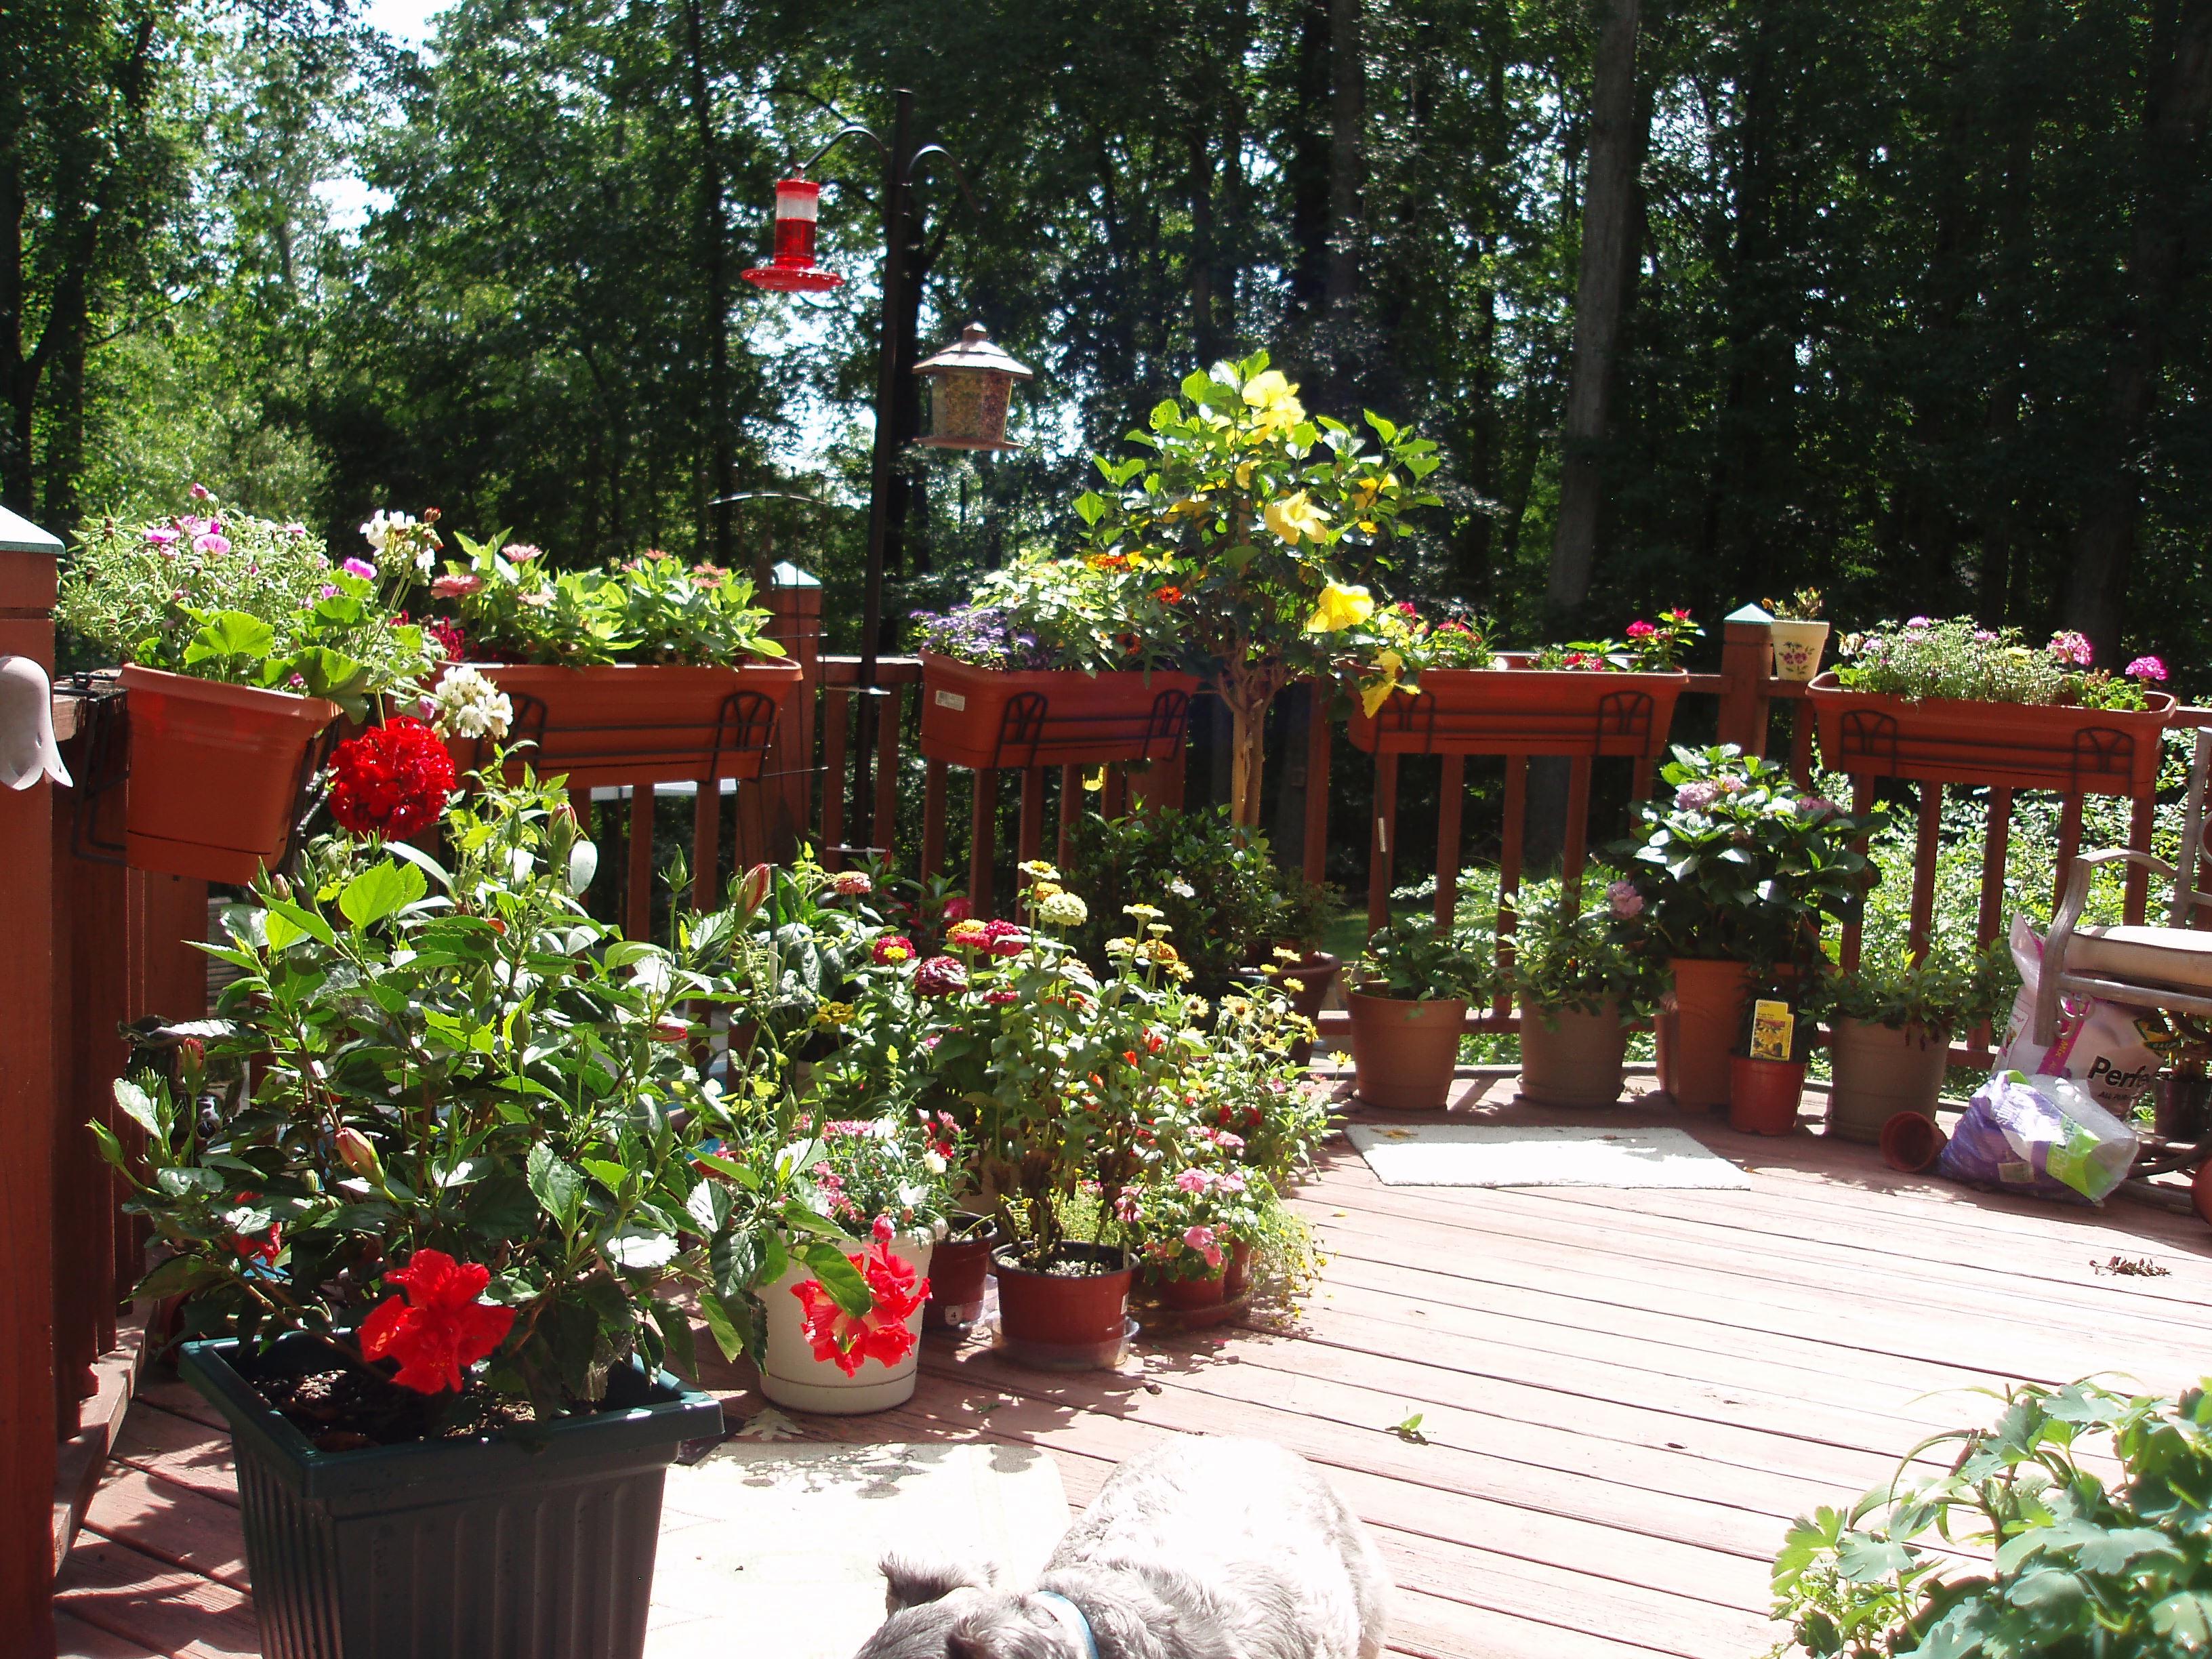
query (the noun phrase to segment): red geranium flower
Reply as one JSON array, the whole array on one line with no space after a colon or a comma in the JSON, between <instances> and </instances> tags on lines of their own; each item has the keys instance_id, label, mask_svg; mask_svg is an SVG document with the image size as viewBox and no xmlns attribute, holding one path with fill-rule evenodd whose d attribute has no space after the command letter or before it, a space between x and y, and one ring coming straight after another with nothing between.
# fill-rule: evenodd
<instances>
[{"instance_id":1,"label":"red geranium flower","mask_svg":"<svg viewBox=\"0 0 2212 1659\"><path fill-rule=\"evenodd\" d=\"M875 1224L875 1243L860 1255L848 1255L848 1260L862 1275L874 1299L869 1313L857 1316L846 1313L817 1279L808 1279L792 1287L803 1307L802 1329L816 1360L834 1363L845 1376L855 1376L867 1359L875 1358L889 1368L904 1360L917 1341L907 1322L928 1297L930 1281L919 1278L914 1267L890 1252L890 1229L888 1220L879 1218Z\"/></svg>"},{"instance_id":2,"label":"red geranium flower","mask_svg":"<svg viewBox=\"0 0 2212 1659\"><path fill-rule=\"evenodd\" d=\"M416 836L436 823L456 782L453 760L436 734L417 720L397 717L338 745L331 758L329 802L333 819L350 833L403 840Z\"/></svg>"},{"instance_id":3,"label":"red geranium flower","mask_svg":"<svg viewBox=\"0 0 2212 1659\"><path fill-rule=\"evenodd\" d=\"M441 1251L427 1248L416 1251L406 1267L386 1273L386 1279L405 1289L405 1301L395 1296L381 1304L362 1322L360 1334L363 1355L372 1362L390 1357L399 1362L396 1382L426 1395L464 1388L465 1369L491 1354L505 1339L517 1316L514 1309L481 1303L477 1299L489 1282L489 1269L480 1264L458 1262Z\"/></svg>"},{"instance_id":4,"label":"red geranium flower","mask_svg":"<svg viewBox=\"0 0 2212 1659\"><path fill-rule=\"evenodd\" d=\"M1180 603L1184 596L1182 588L1170 583L1154 590L1153 597L1164 605L1171 605Z\"/></svg>"},{"instance_id":5,"label":"red geranium flower","mask_svg":"<svg viewBox=\"0 0 2212 1659\"><path fill-rule=\"evenodd\" d=\"M447 662L458 662L466 659L468 646L465 632L458 623L447 618L434 616L424 619L420 626L424 635L438 646Z\"/></svg>"},{"instance_id":6,"label":"red geranium flower","mask_svg":"<svg viewBox=\"0 0 2212 1659\"><path fill-rule=\"evenodd\" d=\"M1628 638L1634 639L1649 638L1658 631L1650 622L1639 619L1629 624L1626 631Z\"/></svg>"}]
</instances>

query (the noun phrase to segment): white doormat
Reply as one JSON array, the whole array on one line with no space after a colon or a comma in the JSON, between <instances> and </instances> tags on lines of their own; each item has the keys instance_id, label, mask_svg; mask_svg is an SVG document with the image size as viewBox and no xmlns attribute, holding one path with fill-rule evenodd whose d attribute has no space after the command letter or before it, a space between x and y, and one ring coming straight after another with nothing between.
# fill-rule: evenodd
<instances>
[{"instance_id":1,"label":"white doormat","mask_svg":"<svg viewBox=\"0 0 2212 1659\"><path fill-rule=\"evenodd\" d=\"M1495 1188L1565 1186L1659 1188L1742 1189L1751 1185L1748 1175L1680 1129L1511 1125L1354 1126L1346 1132L1376 1176L1384 1185Z\"/></svg>"},{"instance_id":2,"label":"white doormat","mask_svg":"<svg viewBox=\"0 0 2212 1659\"><path fill-rule=\"evenodd\" d=\"M728 1441L696 1465L669 1469L646 1659L726 1659L739 1652L791 1659L849 1659L884 1619L884 1584L877 1560L888 1549L999 1563L1025 1583L1042 1568L1071 1519L1057 1466L1048 1453L1030 1447L970 1443L763 1443Z\"/></svg>"}]
</instances>

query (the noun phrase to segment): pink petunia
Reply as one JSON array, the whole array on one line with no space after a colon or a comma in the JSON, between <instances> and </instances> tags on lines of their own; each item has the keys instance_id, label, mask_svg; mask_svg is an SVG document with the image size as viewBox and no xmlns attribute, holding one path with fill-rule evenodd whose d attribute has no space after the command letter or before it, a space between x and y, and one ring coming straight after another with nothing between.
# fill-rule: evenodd
<instances>
[{"instance_id":1,"label":"pink petunia","mask_svg":"<svg viewBox=\"0 0 2212 1659\"><path fill-rule=\"evenodd\" d=\"M148 544L159 547L167 547L180 539L180 533L178 530L166 526L154 526L144 531L144 539Z\"/></svg>"}]
</instances>

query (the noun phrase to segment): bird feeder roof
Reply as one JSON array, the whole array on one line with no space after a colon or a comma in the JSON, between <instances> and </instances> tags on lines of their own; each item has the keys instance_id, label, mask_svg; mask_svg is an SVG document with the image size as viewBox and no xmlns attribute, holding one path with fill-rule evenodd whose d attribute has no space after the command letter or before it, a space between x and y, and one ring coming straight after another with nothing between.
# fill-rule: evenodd
<instances>
[{"instance_id":1,"label":"bird feeder roof","mask_svg":"<svg viewBox=\"0 0 2212 1659\"><path fill-rule=\"evenodd\" d=\"M1033 371L1009 356L988 339L985 327L977 322L965 326L958 341L915 366L916 374L941 374L966 371L994 372L1024 380L1033 377Z\"/></svg>"}]
</instances>

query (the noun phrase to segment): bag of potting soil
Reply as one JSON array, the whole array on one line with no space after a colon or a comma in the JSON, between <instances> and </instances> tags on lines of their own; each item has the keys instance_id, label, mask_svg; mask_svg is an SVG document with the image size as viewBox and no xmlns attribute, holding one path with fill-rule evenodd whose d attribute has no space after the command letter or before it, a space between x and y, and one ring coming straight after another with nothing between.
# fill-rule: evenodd
<instances>
[{"instance_id":1,"label":"bag of potting soil","mask_svg":"<svg viewBox=\"0 0 2212 1659\"><path fill-rule=\"evenodd\" d=\"M2136 1151L2136 1135L2129 1127L2100 1105L2082 1085L2068 1077L2027 1075L2015 1069L1996 1072L1974 1095L1952 1133L1937 1165L1938 1174L1963 1182L2098 1204L2124 1179Z\"/></svg>"},{"instance_id":2,"label":"bag of potting soil","mask_svg":"<svg viewBox=\"0 0 2212 1659\"><path fill-rule=\"evenodd\" d=\"M2081 1083L2106 1110L2124 1118L2161 1069L2161 1051L2173 1042L2171 1030L2159 1012L2079 996L2062 998L2053 1042L2047 1048L2034 1042L2034 1011L2045 941L2023 918L2014 918L2008 944L2021 980L1993 1072L2016 1071L2032 1075L2063 1077Z\"/></svg>"}]
</instances>

